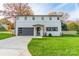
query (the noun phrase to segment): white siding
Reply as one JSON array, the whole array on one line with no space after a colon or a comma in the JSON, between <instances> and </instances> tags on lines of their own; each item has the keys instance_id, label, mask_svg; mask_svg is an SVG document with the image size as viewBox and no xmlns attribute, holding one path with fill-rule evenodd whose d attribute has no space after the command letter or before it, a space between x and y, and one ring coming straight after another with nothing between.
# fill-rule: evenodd
<instances>
[{"instance_id":1,"label":"white siding","mask_svg":"<svg viewBox=\"0 0 79 59\"><path fill-rule=\"evenodd\" d=\"M39 24L45 25L46 27L49 26L50 27L55 26L59 26L60 24L60 20L57 20L56 16L55 18L54 16L52 20L49 20L49 17L45 17L43 21L40 17L36 17L34 21L32 18L33 17L27 17L27 20L25 20L23 16L22 19L20 16L19 20L16 20L16 24L19 28L19 26L24 26L22 27L26 26L24 27L30 27L28 26L32 27L32 25Z\"/></svg>"},{"instance_id":2,"label":"white siding","mask_svg":"<svg viewBox=\"0 0 79 59\"><path fill-rule=\"evenodd\" d=\"M52 33L52 35L57 36L59 36L61 33L61 21L59 20L56 19L58 18L53 16L51 21L49 18L49 16L47 17L48 16L44 16L44 20L41 19L41 16L39 16L35 17L35 20L32 19L32 16L28 16L27 15L27 19L25 19L26 16L18 16L18 18L16 18L16 32L17 32L17 28L20 27L33 27L33 25L37 24L41 24L45 26L46 27L58 27L58 31L55 31L47 32L47 34ZM17 34L18 33L16 33L16 34Z\"/></svg>"}]
</instances>

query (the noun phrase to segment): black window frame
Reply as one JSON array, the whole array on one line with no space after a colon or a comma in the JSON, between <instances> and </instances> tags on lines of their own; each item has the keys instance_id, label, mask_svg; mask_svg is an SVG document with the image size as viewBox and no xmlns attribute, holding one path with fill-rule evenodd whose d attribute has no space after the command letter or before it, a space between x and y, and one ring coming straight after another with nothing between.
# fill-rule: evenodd
<instances>
[{"instance_id":1,"label":"black window frame","mask_svg":"<svg viewBox=\"0 0 79 59\"><path fill-rule=\"evenodd\" d=\"M59 20L59 17L57 17L57 20Z\"/></svg>"},{"instance_id":2,"label":"black window frame","mask_svg":"<svg viewBox=\"0 0 79 59\"><path fill-rule=\"evenodd\" d=\"M22 28L18 28L18 34L19 36L22 35Z\"/></svg>"},{"instance_id":3,"label":"black window frame","mask_svg":"<svg viewBox=\"0 0 79 59\"><path fill-rule=\"evenodd\" d=\"M35 17L32 17L32 20L35 20Z\"/></svg>"},{"instance_id":4,"label":"black window frame","mask_svg":"<svg viewBox=\"0 0 79 59\"><path fill-rule=\"evenodd\" d=\"M58 27L46 27L46 31L58 31Z\"/></svg>"},{"instance_id":5,"label":"black window frame","mask_svg":"<svg viewBox=\"0 0 79 59\"><path fill-rule=\"evenodd\" d=\"M19 17L16 17L17 20L19 20Z\"/></svg>"},{"instance_id":6,"label":"black window frame","mask_svg":"<svg viewBox=\"0 0 79 59\"><path fill-rule=\"evenodd\" d=\"M27 20L27 16L25 16L25 20Z\"/></svg>"},{"instance_id":7,"label":"black window frame","mask_svg":"<svg viewBox=\"0 0 79 59\"><path fill-rule=\"evenodd\" d=\"M42 20L44 20L44 17L41 17Z\"/></svg>"},{"instance_id":8,"label":"black window frame","mask_svg":"<svg viewBox=\"0 0 79 59\"><path fill-rule=\"evenodd\" d=\"M58 31L58 27L52 27L52 31Z\"/></svg>"},{"instance_id":9,"label":"black window frame","mask_svg":"<svg viewBox=\"0 0 79 59\"><path fill-rule=\"evenodd\" d=\"M52 20L52 17L49 17L49 20Z\"/></svg>"},{"instance_id":10,"label":"black window frame","mask_svg":"<svg viewBox=\"0 0 79 59\"><path fill-rule=\"evenodd\" d=\"M46 31L51 31L51 27L46 27Z\"/></svg>"}]
</instances>

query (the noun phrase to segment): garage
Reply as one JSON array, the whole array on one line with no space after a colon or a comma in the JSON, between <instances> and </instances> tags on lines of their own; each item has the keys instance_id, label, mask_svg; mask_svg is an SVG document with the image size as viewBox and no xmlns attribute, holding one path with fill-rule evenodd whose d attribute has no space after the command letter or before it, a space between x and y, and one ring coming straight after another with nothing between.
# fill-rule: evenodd
<instances>
[{"instance_id":1,"label":"garage","mask_svg":"<svg viewBox=\"0 0 79 59\"><path fill-rule=\"evenodd\" d=\"M34 28L18 28L18 36L33 36L34 34Z\"/></svg>"}]
</instances>

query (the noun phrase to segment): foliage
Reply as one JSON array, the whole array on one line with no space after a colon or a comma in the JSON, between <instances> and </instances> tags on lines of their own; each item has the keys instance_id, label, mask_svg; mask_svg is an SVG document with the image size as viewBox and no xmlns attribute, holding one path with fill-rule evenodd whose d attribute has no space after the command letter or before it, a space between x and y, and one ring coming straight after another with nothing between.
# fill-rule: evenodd
<instances>
[{"instance_id":1,"label":"foliage","mask_svg":"<svg viewBox=\"0 0 79 59\"><path fill-rule=\"evenodd\" d=\"M79 27L77 30L77 34L79 34Z\"/></svg>"},{"instance_id":2,"label":"foliage","mask_svg":"<svg viewBox=\"0 0 79 59\"><path fill-rule=\"evenodd\" d=\"M62 11L62 12L50 11L49 10L48 15L62 15L62 18L60 19L62 22L67 19L68 19L70 15L67 13Z\"/></svg>"},{"instance_id":3,"label":"foliage","mask_svg":"<svg viewBox=\"0 0 79 59\"><path fill-rule=\"evenodd\" d=\"M50 32L48 36L51 37L52 35Z\"/></svg>"},{"instance_id":4,"label":"foliage","mask_svg":"<svg viewBox=\"0 0 79 59\"><path fill-rule=\"evenodd\" d=\"M63 23L61 23L62 29L62 31L67 31L68 29L67 28L67 24Z\"/></svg>"},{"instance_id":5,"label":"foliage","mask_svg":"<svg viewBox=\"0 0 79 59\"><path fill-rule=\"evenodd\" d=\"M3 5L5 9L4 8L3 15L7 16L14 17L18 15L33 15L33 12L30 6L26 3L4 3L4 5Z\"/></svg>"},{"instance_id":6,"label":"foliage","mask_svg":"<svg viewBox=\"0 0 79 59\"><path fill-rule=\"evenodd\" d=\"M68 30L73 30L77 31L78 30L78 26L75 22L71 21L67 23L67 26Z\"/></svg>"},{"instance_id":7,"label":"foliage","mask_svg":"<svg viewBox=\"0 0 79 59\"><path fill-rule=\"evenodd\" d=\"M0 31L6 31L6 30L0 23Z\"/></svg>"},{"instance_id":8,"label":"foliage","mask_svg":"<svg viewBox=\"0 0 79 59\"><path fill-rule=\"evenodd\" d=\"M14 29L14 23L13 23L6 18L3 18L0 20L0 24L4 24L7 25L7 30L10 31L13 29ZM4 30L4 29L3 28L3 30Z\"/></svg>"}]
</instances>

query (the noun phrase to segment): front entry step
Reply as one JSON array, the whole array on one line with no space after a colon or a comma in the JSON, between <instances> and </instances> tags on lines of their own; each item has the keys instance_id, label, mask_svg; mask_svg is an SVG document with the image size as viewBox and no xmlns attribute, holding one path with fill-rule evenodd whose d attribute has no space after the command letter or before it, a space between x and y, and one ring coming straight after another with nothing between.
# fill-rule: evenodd
<instances>
[{"instance_id":1,"label":"front entry step","mask_svg":"<svg viewBox=\"0 0 79 59\"><path fill-rule=\"evenodd\" d=\"M33 38L42 38L42 36L33 36Z\"/></svg>"}]
</instances>

